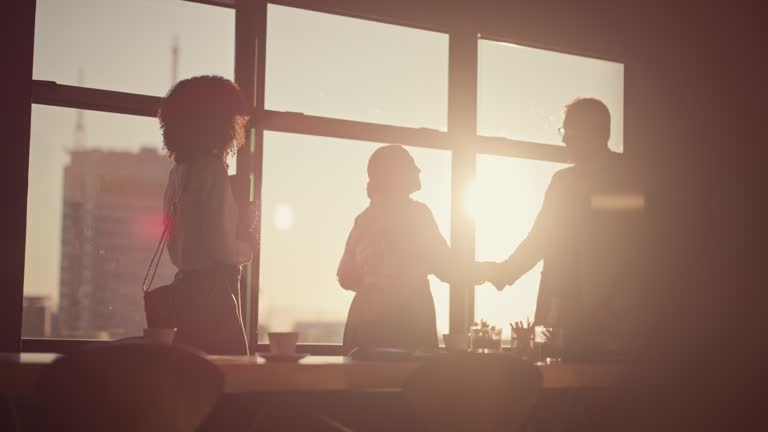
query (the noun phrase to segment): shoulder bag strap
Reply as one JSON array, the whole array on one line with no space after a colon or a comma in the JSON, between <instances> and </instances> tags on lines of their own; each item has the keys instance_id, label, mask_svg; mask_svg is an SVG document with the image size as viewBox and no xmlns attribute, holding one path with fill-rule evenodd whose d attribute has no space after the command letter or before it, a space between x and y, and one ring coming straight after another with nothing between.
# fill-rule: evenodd
<instances>
[{"instance_id":1,"label":"shoulder bag strap","mask_svg":"<svg viewBox=\"0 0 768 432\"><path fill-rule=\"evenodd\" d=\"M175 220L178 203L179 203L184 188L182 185L182 188L176 199L170 206L168 218L164 221L164 225L162 233L146 272L142 284L144 294L150 290L165 248L170 234L170 230Z\"/></svg>"}]
</instances>

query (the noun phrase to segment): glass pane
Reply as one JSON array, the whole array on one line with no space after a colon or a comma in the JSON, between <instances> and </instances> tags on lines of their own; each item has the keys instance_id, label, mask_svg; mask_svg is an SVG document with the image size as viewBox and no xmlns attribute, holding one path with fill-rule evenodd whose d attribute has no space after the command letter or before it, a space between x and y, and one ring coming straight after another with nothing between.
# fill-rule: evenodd
<instances>
[{"instance_id":1,"label":"glass pane","mask_svg":"<svg viewBox=\"0 0 768 432\"><path fill-rule=\"evenodd\" d=\"M609 147L615 151L623 152L623 92L624 64L525 47L513 44L482 40L479 42L478 65L478 134L549 144L562 144L557 130L562 124L562 108L575 98L581 96L596 97L606 104L611 114L611 136Z\"/></svg>"},{"instance_id":2,"label":"glass pane","mask_svg":"<svg viewBox=\"0 0 768 432\"><path fill-rule=\"evenodd\" d=\"M422 127L447 130L448 35L444 34L274 5L268 5L266 80L265 104L269 110L290 111L321 116L410 127Z\"/></svg>"},{"instance_id":3,"label":"glass pane","mask_svg":"<svg viewBox=\"0 0 768 432\"><path fill-rule=\"evenodd\" d=\"M274 132L266 132L264 146L262 244L260 269L259 340L267 342L266 331L300 331L302 343L341 343L348 310L354 293L341 288L336 278L336 271L355 217L369 204L366 192L368 158L380 144ZM430 207L445 238L450 239L450 153L446 151L408 147L421 170L422 190L411 196ZM448 328L448 285L430 275L431 288L436 305L439 332L446 332Z\"/></svg>"},{"instance_id":4,"label":"glass pane","mask_svg":"<svg viewBox=\"0 0 768 432\"><path fill-rule=\"evenodd\" d=\"M41 80L49 80L64 84L152 95L164 95L174 81L174 75L179 79L204 74L216 74L232 79L234 75L234 10L177 0L37 0L33 78ZM173 65L174 45L178 47L176 73Z\"/></svg>"},{"instance_id":5,"label":"glass pane","mask_svg":"<svg viewBox=\"0 0 768 432\"><path fill-rule=\"evenodd\" d=\"M482 261L500 261L506 259L528 234L543 201L545 191L554 172L568 165L564 164L482 155L477 156L477 171L475 184L467 204L476 221L476 258ZM533 320L542 263L500 293L488 282L476 288L475 318L485 319L494 325L502 327L504 339L510 338L509 322L529 319Z\"/></svg>"},{"instance_id":6,"label":"glass pane","mask_svg":"<svg viewBox=\"0 0 768 432\"><path fill-rule=\"evenodd\" d=\"M141 281L158 239L162 225L162 196L171 162L161 151L161 138L157 119L34 105L32 112L29 176L23 333L26 337L115 338L140 334L144 324ZM174 271L166 256L157 274L155 284L170 282Z\"/></svg>"}]
</instances>

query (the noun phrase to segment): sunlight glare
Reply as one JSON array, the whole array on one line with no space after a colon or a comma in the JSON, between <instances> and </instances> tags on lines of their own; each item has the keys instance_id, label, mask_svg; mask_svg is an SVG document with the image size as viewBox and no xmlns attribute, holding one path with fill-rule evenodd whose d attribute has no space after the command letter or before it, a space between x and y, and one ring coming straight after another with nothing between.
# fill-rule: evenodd
<instances>
[{"instance_id":1,"label":"sunlight glare","mask_svg":"<svg viewBox=\"0 0 768 432\"><path fill-rule=\"evenodd\" d=\"M468 185L465 191L463 200L464 208L465 212L474 220L476 220L479 213L478 208L478 189L476 180L472 180Z\"/></svg>"},{"instance_id":2,"label":"sunlight glare","mask_svg":"<svg viewBox=\"0 0 768 432\"><path fill-rule=\"evenodd\" d=\"M276 227L280 230L286 230L290 229L294 221L293 208L286 204L280 204L276 206L274 214L274 223Z\"/></svg>"},{"instance_id":3,"label":"sunlight glare","mask_svg":"<svg viewBox=\"0 0 768 432\"><path fill-rule=\"evenodd\" d=\"M481 180L476 178L470 182L465 191L463 203L465 212L473 219L475 223L480 223L482 219L487 219L492 212L491 211L494 207L492 192L496 189L491 187Z\"/></svg>"}]
</instances>

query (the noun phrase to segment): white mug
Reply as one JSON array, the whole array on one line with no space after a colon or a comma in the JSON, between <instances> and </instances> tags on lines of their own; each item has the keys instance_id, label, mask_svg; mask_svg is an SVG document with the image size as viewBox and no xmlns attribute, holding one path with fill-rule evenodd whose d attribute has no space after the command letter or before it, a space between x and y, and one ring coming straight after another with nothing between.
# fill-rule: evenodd
<instances>
[{"instance_id":1,"label":"white mug","mask_svg":"<svg viewBox=\"0 0 768 432\"><path fill-rule=\"evenodd\" d=\"M299 334L298 332L269 332L268 334L270 345L270 352L275 355L286 355L291 356L296 354L296 345L298 340Z\"/></svg>"}]
</instances>

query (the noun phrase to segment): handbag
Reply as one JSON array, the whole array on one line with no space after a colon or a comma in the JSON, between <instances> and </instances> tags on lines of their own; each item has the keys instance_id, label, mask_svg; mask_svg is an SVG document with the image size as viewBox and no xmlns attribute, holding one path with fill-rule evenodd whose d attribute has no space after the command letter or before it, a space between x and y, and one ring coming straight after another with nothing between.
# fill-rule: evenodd
<instances>
[{"instance_id":1,"label":"handbag","mask_svg":"<svg viewBox=\"0 0 768 432\"><path fill-rule=\"evenodd\" d=\"M181 193L171 206L169 216L165 221L163 230L157 246L148 267L142 284L144 305L147 328L178 328L180 323L180 302L184 302L181 279L177 277L169 284L158 286L153 289L151 287L170 234L171 227L175 219L177 206Z\"/></svg>"}]
</instances>

